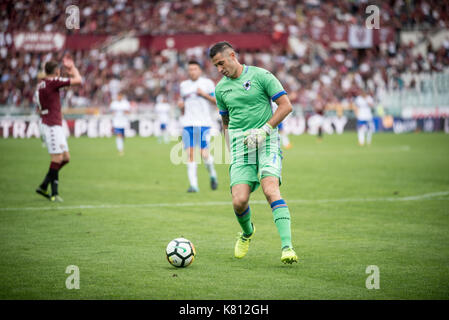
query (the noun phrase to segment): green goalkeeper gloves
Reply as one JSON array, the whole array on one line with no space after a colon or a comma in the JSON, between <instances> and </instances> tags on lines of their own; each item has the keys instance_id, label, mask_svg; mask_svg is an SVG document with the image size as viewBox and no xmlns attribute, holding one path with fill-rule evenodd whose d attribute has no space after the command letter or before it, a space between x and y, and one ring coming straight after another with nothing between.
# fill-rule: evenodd
<instances>
[{"instance_id":1,"label":"green goalkeeper gloves","mask_svg":"<svg viewBox=\"0 0 449 320\"><path fill-rule=\"evenodd\" d=\"M250 149L256 148L256 147L261 145L265 142L267 135L268 137L273 129L273 128L270 124L266 123L265 125L258 129L253 129L247 130L244 134L244 144Z\"/></svg>"}]
</instances>

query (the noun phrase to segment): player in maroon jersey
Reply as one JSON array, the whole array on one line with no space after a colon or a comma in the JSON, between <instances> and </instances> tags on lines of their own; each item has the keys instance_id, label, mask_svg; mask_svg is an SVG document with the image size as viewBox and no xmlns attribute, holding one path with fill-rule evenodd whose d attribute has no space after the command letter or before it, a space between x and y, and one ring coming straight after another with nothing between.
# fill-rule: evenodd
<instances>
[{"instance_id":1,"label":"player in maroon jersey","mask_svg":"<svg viewBox=\"0 0 449 320\"><path fill-rule=\"evenodd\" d=\"M315 116L317 120L316 119L318 126L318 133L317 138L319 142L322 140L323 136L323 126L325 110L325 102L322 98L318 97L317 97L316 101L315 99L314 110Z\"/></svg>"},{"instance_id":2,"label":"player in maroon jersey","mask_svg":"<svg viewBox=\"0 0 449 320\"><path fill-rule=\"evenodd\" d=\"M70 156L68 146L62 125L62 116L59 89L68 86L82 84L82 79L78 70L74 65L73 60L67 56L63 58L63 64L69 76L68 78L60 77L60 71L59 64L55 61L48 61L45 65L45 72L46 76L39 82L36 90L35 99L39 109L41 118L41 131L51 159L50 167L48 172L43 181L36 190L37 193L47 198L53 202L62 202L62 198L58 195L59 170L70 161ZM49 183L51 186L51 194L47 192Z\"/></svg>"}]
</instances>

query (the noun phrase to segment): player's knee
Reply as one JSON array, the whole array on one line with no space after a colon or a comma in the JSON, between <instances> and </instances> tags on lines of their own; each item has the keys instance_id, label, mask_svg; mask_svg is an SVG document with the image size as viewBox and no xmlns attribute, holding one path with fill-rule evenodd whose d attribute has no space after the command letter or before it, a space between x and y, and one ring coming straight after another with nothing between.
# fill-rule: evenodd
<instances>
[{"instance_id":1,"label":"player's knee","mask_svg":"<svg viewBox=\"0 0 449 320\"><path fill-rule=\"evenodd\" d=\"M63 159L63 158L62 154L52 154L51 157L51 162L58 163L58 164L62 163Z\"/></svg>"},{"instance_id":2,"label":"player's knee","mask_svg":"<svg viewBox=\"0 0 449 320\"><path fill-rule=\"evenodd\" d=\"M239 202L233 202L233 207L235 212L243 212L248 206L248 202L241 201Z\"/></svg>"},{"instance_id":3,"label":"player's knee","mask_svg":"<svg viewBox=\"0 0 449 320\"><path fill-rule=\"evenodd\" d=\"M232 202L233 200L233 206L235 211L240 212L246 209L248 204L249 199L245 195L241 195L240 194L236 195L233 195Z\"/></svg>"},{"instance_id":4,"label":"player's knee","mask_svg":"<svg viewBox=\"0 0 449 320\"><path fill-rule=\"evenodd\" d=\"M264 194L268 202L271 203L274 201L281 199L280 191L278 187L273 186L269 186L264 189Z\"/></svg>"},{"instance_id":5,"label":"player's knee","mask_svg":"<svg viewBox=\"0 0 449 320\"><path fill-rule=\"evenodd\" d=\"M267 202L271 204L272 203L275 201L280 200L282 198L280 194L278 193L273 193L271 194L265 194L267 201Z\"/></svg>"},{"instance_id":6,"label":"player's knee","mask_svg":"<svg viewBox=\"0 0 449 320\"><path fill-rule=\"evenodd\" d=\"M209 156L208 150L202 149L201 151L201 155L203 160L206 161L208 160L210 155Z\"/></svg>"},{"instance_id":7,"label":"player's knee","mask_svg":"<svg viewBox=\"0 0 449 320\"><path fill-rule=\"evenodd\" d=\"M194 161L194 149L192 148L188 148L187 151L189 161L192 162Z\"/></svg>"}]
</instances>

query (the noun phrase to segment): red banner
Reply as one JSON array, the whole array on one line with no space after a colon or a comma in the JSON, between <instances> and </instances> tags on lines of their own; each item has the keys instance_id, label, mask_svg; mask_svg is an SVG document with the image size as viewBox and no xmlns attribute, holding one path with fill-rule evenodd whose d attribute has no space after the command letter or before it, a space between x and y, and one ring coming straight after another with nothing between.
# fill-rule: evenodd
<instances>
[{"instance_id":1,"label":"red banner","mask_svg":"<svg viewBox=\"0 0 449 320\"><path fill-rule=\"evenodd\" d=\"M158 51L170 48L181 50L188 48L199 46L208 47L213 44L220 41L228 41L234 46L239 49L252 50L267 49L273 46L285 47L287 45L288 35L284 34L256 33L222 33L209 35L201 34L183 34L152 36L153 35L143 35L138 37L140 44L140 48L146 48L152 50ZM88 50L101 47L109 39L109 35L87 35L83 34L65 35L60 33L16 32L13 37L14 41L14 46L17 50L32 51L58 51L64 48L74 50ZM349 26L342 24L328 24L321 27L311 27L307 30L311 39L321 42L327 45L331 43L344 43L350 47L361 48L365 48L394 40L394 32L391 28L367 29L365 27Z\"/></svg>"},{"instance_id":2,"label":"red banner","mask_svg":"<svg viewBox=\"0 0 449 320\"><path fill-rule=\"evenodd\" d=\"M185 49L198 46L203 46L208 47L217 42L223 41L227 41L237 48L242 49L264 49L269 48L274 45L286 46L288 36L284 35L277 39L273 38L271 34L257 33L242 33L238 34L224 33L222 34L214 34L210 35L198 34L178 34L170 36L159 36L149 37L145 39L141 39L141 46L147 47L158 51L168 48Z\"/></svg>"},{"instance_id":3,"label":"red banner","mask_svg":"<svg viewBox=\"0 0 449 320\"><path fill-rule=\"evenodd\" d=\"M367 48L392 41L394 41L394 30L388 27L377 29L367 29L365 26L349 25L334 23L329 23L321 27L310 26L307 30L308 35L312 40L320 42L326 45L334 43L345 43L348 47L357 48Z\"/></svg>"},{"instance_id":4,"label":"red banner","mask_svg":"<svg viewBox=\"0 0 449 320\"><path fill-rule=\"evenodd\" d=\"M65 44L65 48L75 50L87 50L100 47L107 39L109 37L106 35L93 35L77 34L75 35L68 35Z\"/></svg>"},{"instance_id":5,"label":"red banner","mask_svg":"<svg viewBox=\"0 0 449 320\"><path fill-rule=\"evenodd\" d=\"M373 43L377 45L381 43L386 43L396 40L394 39L395 37L394 30L391 28L381 28L379 29L373 29Z\"/></svg>"}]
</instances>

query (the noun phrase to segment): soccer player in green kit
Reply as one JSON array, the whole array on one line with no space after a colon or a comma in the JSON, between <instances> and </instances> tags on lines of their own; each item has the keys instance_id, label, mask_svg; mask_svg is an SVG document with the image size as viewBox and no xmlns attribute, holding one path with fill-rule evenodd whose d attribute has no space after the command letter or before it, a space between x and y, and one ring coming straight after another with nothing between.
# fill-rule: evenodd
<instances>
[{"instance_id":1,"label":"soccer player in green kit","mask_svg":"<svg viewBox=\"0 0 449 320\"><path fill-rule=\"evenodd\" d=\"M281 153L277 128L280 122L293 110L289 99L281 84L275 76L265 69L240 64L233 48L228 42L218 42L209 49L209 55L213 63L224 77L217 85L215 91L216 100L222 119L226 142L231 152L230 176L233 207L238 221L243 231L236 242L235 249L235 257L242 258L247 254L250 242L255 234L255 228L251 220L251 210L249 204L250 194L261 185L267 200L271 207L274 221L281 239L281 246L282 250L281 261L290 264L298 261L298 257L293 249L291 237L291 230L290 213L287 205L280 195L281 173ZM276 102L278 108L273 115L270 100Z\"/></svg>"}]
</instances>

